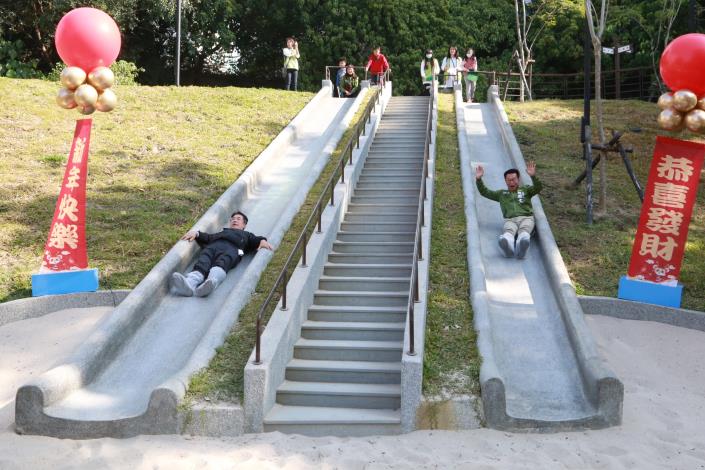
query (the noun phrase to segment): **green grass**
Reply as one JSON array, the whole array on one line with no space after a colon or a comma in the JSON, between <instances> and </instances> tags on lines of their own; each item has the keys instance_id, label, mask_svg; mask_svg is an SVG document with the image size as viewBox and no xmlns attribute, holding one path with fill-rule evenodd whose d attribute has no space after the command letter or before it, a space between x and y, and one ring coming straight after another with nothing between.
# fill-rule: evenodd
<instances>
[{"instance_id":1,"label":"green grass","mask_svg":"<svg viewBox=\"0 0 705 470\"><path fill-rule=\"evenodd\" d=\"M229 400L237 401L242 399L244 383L244 368L255 344L256 317L266 297L270 291L283 267L324 187L332 173L337 169L341 154L352 134L354 127L362 115L372 93L370 92L364 99L358 111L317 181L309 193L305 202L286 233L261 277L251 299L240 313L238 322L217 352L207 368L200 371L192 377L188 390L187 401L196 399ZM277 296L265 316L265 325L276 306Z\"/></svg>"},{"instance_id":2,"label":"green grass","mask_svg":"<svg viewBox=\"0 0 705 470\"><path fill-rule=\"evenodd\" d=\"M115 89L120 101L117 110L108 114L93 114L87 197L87 236L90 267L99 268L101 288L133 288L173 244L221 194L312 97L312 93L294 93L270 89L144 87L120 86ZM5 97L0 115L0 187L3 197L0 203L0 302L31 295L30 275L38 269L62 179L64 168L78 112L60 109L53 100L60 85L38 80L17 80L0 78L0 96Z\"/></svg>"},{"instance_id":3,"label":"green grass","mask_svg":"<svg viewBox=\"0 0 705 470\"><path fill-rule=\"evenodd\" d=\"M477 350L471 305L469 301L469 273L467 263L467 235L453 95L440 94L438 104L436 173L431 244L430 276L424 361L423 391L426 395L445 396L464 394L479 394L479 380L480 358Z\"/></svg>"},{"instance_id":4,"label":"green grass","mask_svg":"<svg viewBox=\"0 0 705 470\"><path fill-rule=\"evenodd\" d=\"M579 138L579 125L582 112L582 101L565 101L542 100L526 103L507 102L506 109L525 159L537 161L538 174L546 186L540 195L557 242L579 294L616 297L619 277L626 274L640 211L640 202L618 154L611 154L608 160L608 194L607 215L597 218L591 227L585 223L585 194L584 185L577 189L568 189L568 184L585 168ZM657 128L656 119L658 110L655 104L636 101L605 101L605 129L627 130L637 127L642 128L640 133L629 132L621 140L634 148L633 163L640 182L645 186L655 142L655 136L664 133ZM705 311L705 173L700 182L697 200L692 219L680 279L684 286L682 307ZM599 180L597 170L594 175L594 198L599 194ZM686 132L676 137L704 141Z\"/></svg>"}]
</instances>

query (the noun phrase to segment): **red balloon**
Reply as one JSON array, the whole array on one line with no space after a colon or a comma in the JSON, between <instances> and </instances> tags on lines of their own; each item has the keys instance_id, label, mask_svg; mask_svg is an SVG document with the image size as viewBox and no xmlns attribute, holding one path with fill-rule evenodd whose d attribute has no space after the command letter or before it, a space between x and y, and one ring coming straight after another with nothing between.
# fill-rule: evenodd
<instances>
[{"instance_id":1,"label":"red balloon","mask_svg":"<svg viewBox=\"0 0 705 470\"><path fill-rule=\"evenodd\" d=\"M75 9L66 14L60 21L56 29L55 42L59 56L67 65L80 67L87 73L99 66L109 67L115 60L120 52L121 40L120 32L116 23L109 15L98 9L85 7Z\"/></svg>"},{"instance_id":2,"label":"red balloon","mask_svg":"<svg viewBox=\"0 0 705 470\"><path fill-rule=\"evenodd\" d=\"M676 91L686 89L692 91L701 99L705 94L705 34L692 33L680 36L672 41L665 49L660 59L660 71L662 79L671 90Z\"/></svg>"}]
</instances>

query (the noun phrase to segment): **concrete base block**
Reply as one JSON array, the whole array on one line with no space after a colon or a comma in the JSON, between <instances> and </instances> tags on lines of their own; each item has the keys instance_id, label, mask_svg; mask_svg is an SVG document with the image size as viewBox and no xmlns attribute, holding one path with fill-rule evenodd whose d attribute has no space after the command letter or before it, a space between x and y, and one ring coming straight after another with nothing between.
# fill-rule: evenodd
<instances>
[{"instance_id":1,"label":"concrete base block","mask_svg":"<svg viewBox=\"0 0 705 470\"><path fill-rule=\"evenodd\" d=\"M464 430L482 428L481 405L479 397L467 395L463 395L445 399L437 397L424 398L417 412L417 416L416 429Z\"/></svg>"},{"instance_id":2,"label":"concrete base block","mask_svg":"<svg viewBox=\"0 0 705 470\"><path fill-rule=\"evenodd\" d=\"M39 296L65 294L84 292L95 292L98 288L98 269L87 269L82 270L55 272L32 274L32 295L35 297Z\"/></svg>"},{"instance_id":3,"label":"concrete base block","mask_svg":"<svg viewBox=\"0 0 705 470\"><path fill-rule=\"evenodd\" d=\"M647 303L669 307L680 308L683 287L682 285L672 286L645 281L631 279L626 276L622 276L619 281L618 298L628 300Z\"/></svg>"},{"instance_id":4,"label":"concrete base block","mask_svg":"<svg viewBox=\"0 0 705 470\"><path fill-rule=\"evenodd\" d=\"M244 433L244 412L242 407L238 404L221 402L221 403L199 402L187 407L181 407L178 412L179 432L187 435L211 437L230 437L239 436Z\"/></svg>"}]
</instances>

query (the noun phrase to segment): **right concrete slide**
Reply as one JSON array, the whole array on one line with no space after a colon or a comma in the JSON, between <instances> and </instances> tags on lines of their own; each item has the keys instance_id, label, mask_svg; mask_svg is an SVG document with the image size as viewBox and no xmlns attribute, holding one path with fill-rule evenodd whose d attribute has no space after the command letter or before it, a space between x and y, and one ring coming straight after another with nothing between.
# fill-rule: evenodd
<instances>
[{"instance_id":1,"label":"right concrete slide","mask_svg":"<svg viewBox=\"0 0 705 470\"><path fill-rule=\"evenodd\" d=\"M599 355L538 196L532 199L536 228L525 259L506 258L497 244L504 225L499 204L480 195L475 184L475 169L479 164L485 168L484 181L491 189L507 188L502 174L509 168L519 168L522 184L531 184L525 163L495 86L488 91L488 103L464 103L461 92L456 89L455 100L468 236L468 263L471 280L471 297L482 363L480 374L484 419L489 427L511 431L544 432L603 428L620 424L622 415L623 385ZM536 176L542 176L540 165Z\"/></svg>"}]
</instances>

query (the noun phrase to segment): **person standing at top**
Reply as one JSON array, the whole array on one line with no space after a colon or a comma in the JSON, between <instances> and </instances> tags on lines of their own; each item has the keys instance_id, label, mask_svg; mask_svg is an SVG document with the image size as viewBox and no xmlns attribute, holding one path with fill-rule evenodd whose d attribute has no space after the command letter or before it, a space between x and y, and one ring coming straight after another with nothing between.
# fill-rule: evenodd
<instances>
[{"instance_id":1,"label":"person standing at top","mask_svg":"<svg viewBox=\"0 0 705 470\"><path fill-rule=\"evenodd\" d=\"M286 40L286 46L283 50L284 62L283 67L285 71L286 80L284 89L296 91L297 89L297 85L299 65L298 60L300 57L298 46L298 42L292 37L288 37Z\"/></svg>"},{"instance_id":2,"label":"person standing at top","mask_svg":"<svg viewBox=\"0 0 705 470\"><path fill-rule=\"evenodd\" d=\"M446 77L444 87L449 88L453 88L454 84L458 81L458 76L462 69L462 60L458 55L457 48L453 46L449 47L448 56L444 57L441 66L445 76Z\"/></svg>"},{"instance_id":3,"label":"person standing at top","mask_svg":"<svg viewBox=\"0 0 705 470\"><path fill-rule=\"evenodd\" d=\"M390 67L386 57L381 52L381 47L379 46L374 47L366 65L366 71L368 71L370 75L370 84L380 84L383 75Z\"/></svg>"},{"instance_id":4,"label":"person standing at top","mask_svg":"<svg viewBox=\"0 0 705 470\"><path fill-rule=\"evenodd\" d=\"M473 49L469 48L466 53L466 57L463 62L462 70L464 74L465 82L466 86L467 102L471 103L474 98L474 94L476 85L477 77L478 63Z\"/></svg>"},{"instance_id":5,"label":"person standing at top","mask_svg":"<svg viewBox=\"0 0 705 470\"><path fill-rule=\"evenodd\" d=\"M346 74L346 65L347 63L346 58L343 57L339 59L338 64L339 68L336 72L335 86L334 91L334 97L343 97L343 94L341 92L341 85L343 76Z\"/></svg>"},{"instance_id":6,"label":"person standing at top","mask_svg":"<svg viewBox=\"0 0 705 470\"><path fill-rule=\"evenodd\" d=\"M433 56L433 51L430 49L426 49L425 58L421 61L420 70L423 85L425 90L425 94L430 94L430 89L433 85L433 77L440 73L440 68L437 60Z\"/></svg>"}]
</instances>

